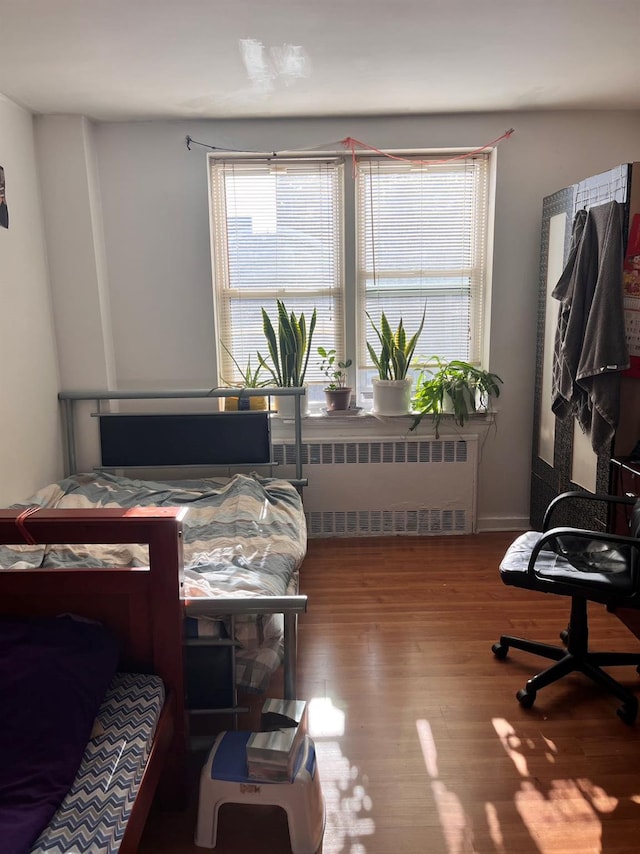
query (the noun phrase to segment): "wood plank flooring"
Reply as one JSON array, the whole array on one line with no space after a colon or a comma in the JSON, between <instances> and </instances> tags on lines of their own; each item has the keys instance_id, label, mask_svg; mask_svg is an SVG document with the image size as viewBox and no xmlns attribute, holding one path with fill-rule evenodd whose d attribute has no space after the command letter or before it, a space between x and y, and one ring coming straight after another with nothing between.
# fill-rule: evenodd
<instances>
[{"instance_id":1,"label":"wood plank flooring","mask_svg":"<svg viewBox=\"0 0 640 854\"><path fill-rule=\"evenodd\" d=\"M629 854L640 851L640 723L629 728L616 717L617 701L578 674L540 691L533 709L521 709L514 694L546 662L522 652L511 651L506 661L496 661L490 649L501 633L514 633L555 643L569 613L566 599L507 588L499 580L498 564L513 535L504 533L454 537L311 540L301 575L302 591L309 595L309 611L299 620L299 696L310 702L310 722L328 814L323 854ZM286 854L290 850L285 815L278 808L222 807L216 854ZM196 854L193 840L198 766L203 756L193 755L193 805L185 813L152 812L139 854ZM590 608L592 648L636 651L640 643L617 618L596 604ZM640 679L633 668L616 668L611 672L631 687L640 689ZM249 729L257 725L260 698L241 727ZM281 696L281 677L275 677L270 696Z\"/></svg>"}]
</instances>

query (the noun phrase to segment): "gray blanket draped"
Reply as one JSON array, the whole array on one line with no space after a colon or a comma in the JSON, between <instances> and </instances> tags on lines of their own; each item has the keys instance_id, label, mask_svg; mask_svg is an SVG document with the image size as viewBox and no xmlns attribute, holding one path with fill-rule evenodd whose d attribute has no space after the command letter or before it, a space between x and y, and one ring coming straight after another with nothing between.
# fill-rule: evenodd
<instances>
[{"instance_id":1,"label":"gray blanket draped","mask_svg":"<svg viewBox=\"0 0 640 854\"><path fill-rule=\"evenodd\" d=\"M609 202L577 213L573 225L572 244L567 264L552 294L560 303L555 345L552 392L552 410L561 420L574 413L583 431L589 434L593 450L597 453L612 440L618 423L620 399L620 372L630 367L625 331L622 280L623 252L623 208L618 202Z\"/></svg>"}]
</instances>

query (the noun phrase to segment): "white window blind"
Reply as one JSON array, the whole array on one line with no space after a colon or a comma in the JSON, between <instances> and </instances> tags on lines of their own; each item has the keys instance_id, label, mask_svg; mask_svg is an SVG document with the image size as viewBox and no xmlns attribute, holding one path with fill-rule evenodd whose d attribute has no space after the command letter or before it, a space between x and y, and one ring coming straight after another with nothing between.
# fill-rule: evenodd
<instances>
[{"instance_id":1,"label":"white window blind","mask_svg":"<svg viewBox=\"0 0 640 854\"><path fill-rule=\"evenodd\" d=\"M358 355L360 368L372 368L366 346L367 339L377 353L380 344L364 312L368 311L377 326L383 310L394 330L402 316L408 339L418 328L426 307L426 320L414 358L427 360L435 354L447 360L457 358L476 363L480 362L486 262L488 191L488 155L476 155L462 160L424 165L379 158L359 158L357 165L357 270L359 318Z\"/></svg>"},{"instance_id":2,"label":"white window blind","mask_svg":"<svg viewBox=\"0 0 640 854\"><path fill-rule=\"evenodd\" d=\"M343 351L343 165L339 159L297 159L224 160L209 156L212 241L217 330L219 340L225 344L244 370L250 356L252 367L256 367L258 350L269 362L260 309L266 308L277 334L276 298L283 300L289 312L304 312L308 328L314 306L317 310L317 322L306 378L308 382L321 381L317 346ZM224 347L219 347L220 380L233 382L239 380L239 375Z\"/></svg>"}]
</instances>

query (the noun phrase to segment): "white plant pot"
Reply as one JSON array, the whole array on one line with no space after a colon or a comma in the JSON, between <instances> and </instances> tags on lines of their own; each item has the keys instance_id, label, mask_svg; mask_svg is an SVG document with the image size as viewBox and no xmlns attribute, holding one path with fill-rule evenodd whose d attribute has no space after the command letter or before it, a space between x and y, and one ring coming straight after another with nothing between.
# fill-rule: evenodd
<instances>
[{"instance_id":1,"label":"white plant pot","mask_svg":"<svg viewBox=\"0 0 640 854\"><path fill-rule=\"evenodd\" d=\"M273 401L277 412L280 417L290 419L295 419L296 396L292 395L288 396L274 396ZM308 394L300 397L300 408L302 417L308 413Z\"/></svg>"},{"instance_id":2,"label":"white plant pot","mask_svg":"<svg viewBox=\"0 0 640 854\"><path fill-rule=\"evenodd\" d=\"M407 378L400 380L382 380L375 377L372 381L373 391L373 399L372 414L386 416L397 416L409 414L411 406L411 392L412 378Z\"/></svg>"},{"instance_id":3,"label":"white plant pot","mask_svg":"<svg viewBox=\"0 0 640 854\"><path fill-rule=\"evenodd\" d=\"M463 391L463 395L466 400L467 410L470 413L477 411L486 411L486 404L483 400L479 389L465 389ZM455 411L453 401L449 394L445 392L443 396L442 407L443 414L454 414Z\"/></svg>"}]
</instances>

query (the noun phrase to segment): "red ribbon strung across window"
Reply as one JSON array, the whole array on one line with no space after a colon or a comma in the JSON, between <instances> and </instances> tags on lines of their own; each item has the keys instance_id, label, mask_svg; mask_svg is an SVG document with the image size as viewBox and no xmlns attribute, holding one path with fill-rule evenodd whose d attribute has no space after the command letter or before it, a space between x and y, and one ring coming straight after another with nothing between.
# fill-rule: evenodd
<instances>
[{"instance_id":1,"label":"red ribbon strung across window","mask_svg":"<svg viewBox=\"0 0 640 854\"><path fill-rule=\"evenodd\" d=\"M515 132L513 127L497 138L474 150L441 159L436 159L422 160L399 156L388 153L352 137L347 137L339 142L350 150L352 155L352 163L353 175L355 178L356 172L356 149L365 149L376 153L389 159L395 160L412 164L425 165L442 164L468 158L489 148L510 137Z\"/></svg>"}]
</instances>

